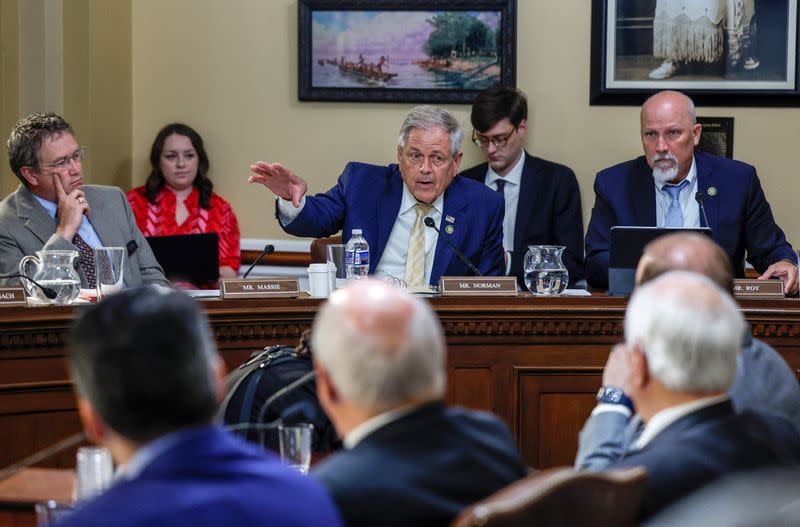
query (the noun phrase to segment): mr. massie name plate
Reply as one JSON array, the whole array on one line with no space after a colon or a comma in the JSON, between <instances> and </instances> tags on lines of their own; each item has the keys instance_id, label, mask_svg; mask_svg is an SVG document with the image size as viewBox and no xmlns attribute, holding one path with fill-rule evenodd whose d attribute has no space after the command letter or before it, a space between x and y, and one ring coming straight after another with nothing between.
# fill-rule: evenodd
<instances>
[{"instance_id":1,"label":"mr. massie name plate","mask_svg":"<svg viewBox=\"0 0 800 527\"><path fill-rule=\"evenodd\" d=\"M516 277L441 277L439 284L439 291L444 296L517 296Z\"/></svg>"},{"instance_id":2,"label":"mr. massie name plate","mask_svg":"<svg viewBox=\"0 0 800 527\"><path fill-rule=\"evenodd\" d=\"M25 292L22 287L14 287L12 288L0 288L0 306L26 305L27 304Z\"/></svg>"},{"instance_id":3,"label":"mr. massie name plate","mask_svg":"<svg viewBox=\"0 0 800 527\"><path fill-rule=\"evenodd\" d=\"M230 279L222 280L220 284L220 297L224 299L239 298L292 298L300 296L299 284L297 279L284 278L260 278L256 279Z\"/></svg>"},{"instance_id":4,"label":"mr. massie name plate","mask_svg":"<svg viewBox=\"0 0 800 527\"><path fill-rule=\"evenodd\" d=\"M734 284L733 291L735 297L740 298L757 299L776 300L784 298L783 281L776 279L761 280L753 279L734 279Z\"/></svg>"}]
</instances>

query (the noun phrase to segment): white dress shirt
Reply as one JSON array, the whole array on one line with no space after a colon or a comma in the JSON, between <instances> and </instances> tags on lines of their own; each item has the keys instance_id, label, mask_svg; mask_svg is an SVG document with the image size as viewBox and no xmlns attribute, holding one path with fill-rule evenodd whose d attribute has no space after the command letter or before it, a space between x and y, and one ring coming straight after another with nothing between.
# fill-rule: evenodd
<instances>
[{"instance_id":1,"label":"white dress shirt","mask_svg":"<svg viewBox=\"0 0 800 527\"><path fill-rule=\"evenodd\" d=\"M695 197L698 188L696 164L693 156L691 167L685 179L689 181L689 185L681 191L679 198L684 220L683 227L690 228L698 228L701 226L700 219L700 209ZM656 223L658 227L663 227L665 222L665 216L672 198L662 188L662 186L654 182L654 186L656 199Z\"/></svg>"},{"instance_id":2,"label":"white dress shirt","mask_svg":"<svg viewBox=\"0 0 800 527\"><path fill-rule=\"evenodd\" d=\"M507 256L506 275L510 273L512 253L514 246L515 223L518 209L521 184L521 180L525 158L525 151L521 150L519 159L505 176L499 176L489 165L485 181L486 186L497 192L496 180L503 179L506 183L503 191L505 202L505 211L503 223L503 246Z\"/></svg>"},{"instance_id":3,"label":"white dress shirt","mask_svg":"<svg viewBox=\"0 0 800 527\"><path fill-rule=\"evenodd\" d=\"M410 235L416 218L415 206L418 202L410 192L404 183L401 203L398 215L386 244L381 259L375 267L375 275L382 277L390 276L404 280L406 260ZM438 238L437 232L431 228L426 227L424 231L425 235L425 274L423 284L429 284ZM280 223L285 226L297 217L305 205L305 196L301 199L300 208L295 208L290 201L278 198L278 210ZM433 219L437 227L441 228L444 205L444 192L433 203L431 208L425 216ZM347 238L350 233L343 233Z\"/></svg>"}]
</instances>

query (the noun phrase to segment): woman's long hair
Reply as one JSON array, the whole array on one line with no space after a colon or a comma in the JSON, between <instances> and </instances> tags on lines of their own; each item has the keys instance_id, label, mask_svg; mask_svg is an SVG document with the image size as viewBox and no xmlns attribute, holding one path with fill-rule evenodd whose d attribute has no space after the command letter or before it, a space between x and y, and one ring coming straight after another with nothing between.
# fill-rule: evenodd
<instances>
[{"instance_id":1,"label":"woman's long hair","mask_svg":"<svg viewBox=\"0 0 800 527\"><path fill-rule=\"evenodd\" d=\"M197 174L192 185L198 189L200 207L210 209L210 200L213 188L213 184L207 176L209 161L200 135L193 129L187 125L180 123L173 123L167 125L159 131L152 145L150 154L151 172L145 184L146 193L149 203L155 204L156 196L166 183L160 168L160 159L166 138L173 134L181 135L189 138L198 155L199 161Z\"/></svg>"}]
</instances>

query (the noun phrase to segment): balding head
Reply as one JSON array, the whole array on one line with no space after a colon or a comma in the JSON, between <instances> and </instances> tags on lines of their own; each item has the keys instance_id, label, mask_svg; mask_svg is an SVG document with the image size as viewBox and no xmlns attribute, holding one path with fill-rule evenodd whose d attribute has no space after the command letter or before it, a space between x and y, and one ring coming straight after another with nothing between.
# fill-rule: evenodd
<instances>
[{"instance_id":1,"label":"balding head","mask_svg":"<svg viewBox=\"0 0 800 527\"><path fill-rule=\"evenodd\" d=\"M651 96L643 103L640 115L640 119L643 123L646 115L659 109L664 108L669 108L679 118L685 118L692 124L696 124L696 108L691 98L680 92L668 90L658 92Z\"/></svg>"},{"instance_id":2,"label":"balding head","mask_svg":"<svg viewBox=\"0 0 800 527\"><path fill-rule=\"evenodd\" d=\"M704 275L716 283L721 289L732 293L733 287L733 274L730 262L724 250L709 237L695 233L685 232L680 232L662 236L649 243L645 248L636 270L636 281L637 287L667 272L676 270L689 271Z\"/></svg>"},{"instance_id":3,"label":"balding head","mask_svg":"<svg viewBox=\"0 0 800 527\"><path fill-rule=\"evenodd\" d=\"M709 393L727 391L733 382L737 369L737 359L741 344L741 336L745 328L744 319L733 297L704 276L684 271L672 271L662 275L636 289L627 307L625 319L625 339L627 347L640 349L646 357L649 373L667 388L676 392L689 393Z\"/></svg>"},{"instance_id":4,"label":"balding head","mask_svg":"<svg viewBox=\"0 0 800 527\"><path fill-rule=\"evenodd\" d=\"M361 280L333 293L319 311L314 323L312 341L316 361L326 370L334 386L344 399L370 413L379 413L403 405L441 398L445 388L445 348L442 330L437 318L426 302L384 282L375 280Z\"/></svg>"}]
</instances>

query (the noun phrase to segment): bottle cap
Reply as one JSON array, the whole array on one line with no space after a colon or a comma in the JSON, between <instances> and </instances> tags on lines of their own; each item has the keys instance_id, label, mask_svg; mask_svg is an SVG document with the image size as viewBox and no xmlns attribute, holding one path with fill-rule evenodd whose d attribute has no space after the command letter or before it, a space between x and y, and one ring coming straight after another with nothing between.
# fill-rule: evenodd
<instances>
[{"instance_id":1,"label":"bottle cap","mask_svg":"<svg viewBox=\"0 0 800 527\"><path fill-rule=\"evenodd\" d=\"M353 229L352 231L352 235L354 236L361 235L362 233L362 229Z\"/></svg>"}]
</instances>

